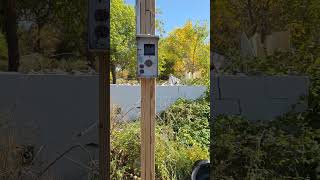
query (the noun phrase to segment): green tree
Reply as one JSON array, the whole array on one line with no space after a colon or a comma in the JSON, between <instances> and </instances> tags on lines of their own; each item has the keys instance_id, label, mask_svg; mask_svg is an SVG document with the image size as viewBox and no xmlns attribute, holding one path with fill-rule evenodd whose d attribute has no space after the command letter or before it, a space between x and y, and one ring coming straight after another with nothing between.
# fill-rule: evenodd
<instances>
[{"instance_id":1,"label":"green tree","mask_svg":"<svg viewBox=\"0 0 320 180\"><path fill-rule=\"evenodd\" d=\"M168 76L168 73L174 74L181 77L186 73L190 73L193 74L200 71L203 75L208 73L209 67L209 61L210 56L208 38L209 33L207 25L198 23L194 24L189 20L183 27L175 29L174 31L170 32L168 36L160 41L159 55L160 59L160 71L163 76Z\"/></svg>"},{"instance_id":2,"label":"green tree","mask_svg":"<svg viewBox=\"0 0 320 180\"><path fill-rule=\"evenodd\" d=\"M87 57L88 63L93 69L95 65L94 62L94 58L92 54L88 51L87 46L87 0L56 0L54 6L55 16L54 14L55 20L55 24L58 28L59 37L58 35L59 42L56 47L55 54L77 54Z\"/></svg>"},{"instance_id":3,"label":"green tree","mask_svg":"<svg viewBox=\"0 0 320 180\"><path fill-rule=\"evenodd\" d=\"M318 0L252 0L232 1L234 0L216 0L211 7L212 13L212 44L213 49L222 52L227 53L226 51L233 49L238 49L240 36L244 32L249 36L259 32L264 40L264 37L272 32L276 31L291 30L293 46L297 47L302 46L307 43L311 39L319 39L320 21L320 4Z\"/></svg>"},{"instance_id":4,"label":"green tree","mask_svg":"<svg viewBox=\"0 0 320 180\"><path fill-rule=\"evenodd\" d=\"M54 4L57 3L53 0L40 0L42 1L36 0L20 0L16 1L18 2L17 6L19 19L20 21L24 21L31 22L34 27L35 27L37 36L36 35L35 44L33 50L36 52L41 52L41 41L42 35L41 37L41 32L44 26L52 22L54 15Z\"/></svg>"},{"instance_id":5,"label":"green tree","mask_svg":"<svg viewBox=\"0 0 320 180\"><path fill-rule=\"evenodd\" d=\"M111 43L110 41L111 59L111 69L113 81L114 85L116 82L116 68L123 69L135 63L135 32L136 34L135 25L135 12L134 7L125 3L124 0L111 0L111 10L110 29Z\"/></svg>"}]
</instances>

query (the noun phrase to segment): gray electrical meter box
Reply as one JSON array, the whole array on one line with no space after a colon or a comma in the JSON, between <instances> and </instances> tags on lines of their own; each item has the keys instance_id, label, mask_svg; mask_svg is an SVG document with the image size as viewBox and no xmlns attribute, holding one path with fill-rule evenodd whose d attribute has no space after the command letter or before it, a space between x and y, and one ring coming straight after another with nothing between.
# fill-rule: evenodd
<instances>
[{"instance_id":1,"label":"gray electrical meter box","mask_svg":"<svg viewBox=\"0 0 320 180\"><path fill-rule=\"evenodd\" d=\"M109 49L110 45L110 24L110 0L89 0L88 3L89 3L88 10L88 47L90 51L105 51Z\"/></svg>"},{"instance_id":2,"label":"gray electrical meter box","mask_svg":"<svg viewBox=\"0 0 320 180\"><path fill-rule=\"evenodd\" d=\"M154 78L158 77L158 44L159 38L158 36L148 35L138 35L136 36L137 40L137 61L138 59L137 68L137 76L140 78Z\"/></svg>"}]
</instances>

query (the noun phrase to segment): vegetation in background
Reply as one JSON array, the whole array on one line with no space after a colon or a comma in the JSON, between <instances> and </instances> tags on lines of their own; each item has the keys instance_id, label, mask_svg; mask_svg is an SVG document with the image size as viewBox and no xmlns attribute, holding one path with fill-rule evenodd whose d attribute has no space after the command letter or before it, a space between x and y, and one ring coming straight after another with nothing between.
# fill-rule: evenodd
<instances>
[{"instance_id":1,"label":"vegetation in background","mask_svg":"<svg viewBox=\"0 0 320 180\"><path fill-rule=\"evenodd\" d=\"M54 59L45 57L40 54L31 54L33 55L28 55L21 58L21 64L19 70L20 72L27 73L69 73L73 74L86 73L86 74L90 73L94 73L94 71L87 65L85 61L83 61L76 59L71 58L69 59L63 59L58 61Z\"/></svg>"},{"instance_id":2,"label":"vegetation in background","mask_svg":"<svg viewBox=\"0 0 320 180\"><path fill-rule=\"evenodd\" d=\"M78 61L77 64L84 64L93 71L97 71L97 58L87 48L87 0L46 0L39 2L36 0L19 0L17 3L19 50L21 57L21 65L19 71L24 72L33 72L36 70L41 73L46 73L48 69L56 69L55 64L61 64L61 61ZM164 22L157 18L156 23L156 30L162 38L160 45L160 64L159 71L161 80L167 80L170 74L178 77L184 79L186 72L196 76L184 82L186 83L193 83L193 79L198 79L194 82L202 82L201 80L208 78L209 56L208 29L205 24L187 22L183 27L177 29L170 33L168 37L164 37ZM111 71L112 83L117 83L118 78L122 82L125 80L132 80L136 78L136 68L135 13L134 6L128 4L123 0L111 0L110 34L111 52ZM45 66L46 69L38 69L44 67L24 60L30 57L35 56L45 62L50 59L52 67ZM0 71L7 71L7 66L1 64L8 64L7 59L3 59L3 63L0 62ZM1 13L0 22L0 28L4 35L4 16ZM83 71L83 68L78 69L78 66L72 66L72 71ZM157 8L156 13L157 17L161 14L161 10ZM65 71L65 69L60 69L60 71Z\"/></svg>"},{"instance_id":3,"label":"vegetation in background","mask_svg":"<svg viewBox=\"0 0 320 180\"><path fill-rule=\"evenodd\" d=\"M209 126L208 122L209 116L209 104L203 100L193 101L180 100L174 104L159 116L156 127L156 179L163 180L174 180L189 179L191 175L192 165L199 159L209 159ZM112 176L116 179L129 179L140 176L140 123L138 120L137 122L125 123L115 125L112 132Z\"/></svg>"},{"instance_id":4,"label":"vegetation in background","mask_svg":"<svg viewBox=\"0 0 320 180\"><path fill-rule=\"evenodd\" d=\"M133 6L125 4L124 0L112 0L111 2L112 6L111 7L110 32L111 42L110 46L111 50L111 68L113 83L116 84L116 79L117 77L116 72L116 68L125 69L129 72L128 76L135 77L136 53L136 39L135 37L136 33L135 10Z\"/></svg>"},{"instance_id":5,"label":"vegetation in background","mask_svg":"<svg viewBox=\"0 0 320 180\"><path fill-rule=\"evenodd\" d=\"M8 53L7 46L5 38L5 37L0 31L0 70L5 69L7 69L7 57Z\"/></svg>"},{"instance_id":6,"label":"vegetation in background","mask_svg":"<svg viewBox=\"0 0 320 180\"><path fill-rule=\"evenodd\" d=\"M318 179L320 172L320 132L319 128L314 128L310 125L310 121L305 114L299 114L297 115L287 115L270 122L250 122L240 117L219 117L215 122L213 132L214 136L213 141L213 148L211 151L213 158L213 176L218 179Z\"/></svg>"},{"instance_id":7,"label":"vegetation in background","mask_svg":"<svg viewBox=\"0 0 320 180\"><path fill-rule=\"evenodd\" d=\"M316 112L315 107L319 106L319 100L310 102L309 111L302 113L290 113L271 121L249 121L244 118L236 116L218 116L212 123L211 139L213 147L211 150L214 176L218 179L316 179L320 177L320 129L318 125L313 122L319 118L319 111ZM192 165L197 159L207 159L209 154L207 153L210 133L208 126L209 114L210 110L208 97L194 101L179 100L168 109L159 115L157 126L157 148L156 153L157 159L157 179L181 179L188 178L190 174ZM122 160L113 160L113 167L117 169L118 177L130 177L139 176L139 122L131 123L119 125L120 131L115 131L114 140L114 153L118 154L120 148L122 154L114 156ZM312 86L311 91L315 90ZM177 161L178 156L181 160ZM312 104L318 104L314 107Z\"/></svg>"},{"instance_id":8,"label":"vegetation in background","mask_svg":"<svg viewBox=\"0 0 320 180\"><path fill-rule=\"evenodd\" d=\"M250 38L253 34L258 33L262 35L262 43L267 34L277 31L291 30L293 47L298 49L302 46L306 47L313 41L319 43L320 17L320 4L318 0L307 0L303 1L299 0L246 0L242 1L224 0L217 0L211 5L212 33L212 44L213 50L225 54L229 51L238 49L240 42L240 36L244 31Z\"/></svg>"},{"instance_id":9,"label":"vegetation in background","mask_svg":"<svg viewBox=\"0 0 320 180\"><path fill-rule=\"evenodd\" d=\"M214 149L212 149L214 173L217 179L317 179L320 171L320 134L319 127L314 126L312 118L318 118L312 115L312 110L307 112L295 114L289 113L275 120L262 122L258 121L252 122L248 121L243 118L234 116L220 116L215 121L212 133L214 134L211 139ZM156 128L156 175L157 179L165 180L178 179L186 179L190 177L192 166L195 161L201 159L208 159L209 129L208 124L210 107L209 106L208 97L194 101L179 100L158 116ZM111 166L113 179L139 179L140 173L140 121L134 122L115 122L112 126L112 150L111 148L112 157Z\"/></svg>"},{"instance_id":10,"label":"vegetation in background","mask_svg":"<svg viewBox=\"0 0 320 180\"><path fill-rule=\"evenodd\" d=\"M195 101L185 100L182 99L177 101L176 103L170 106L170 108L163 112L160 116L159 124L171 127L176 134L177 140L184 143L185 145L190 146L196 145L205 148L209 147L210 142L209 141L210 132L208 128L209 128L210 111L210 104L204 97Z\"/></svg>"},{"instance_id":11,"label":"vegetation in background","mask_svg":"<svg viewBox=\"0 0 320 180\"><path fill-rule=\"evenodd\" d=\"M232 63L225 69L225 73L244 72L250 75L305 75L309 77L310 81L307 112L301 113L290 113L276 120L269 122L249 122L242 118L238 117L221 117L216 120L214 126L212 133L213 148L211 153L214 160L214 173L216 177L227 179L239 178L242 179L258 179L256 178L269 179L275 178L282 179L319 179L320 169L320 82L320 73L319 54L318 47L310 47L304 50L296 52L279 53L265 58L257 58L245 59L235 55L228 57L232 57Z\"/></svg>"},{"instance_id":12,"label":"vegetation in background","mask_svg":"<svg viewBox=\"0 0 320 180\"><path fill-rule=\"evenodd\" d=\"M7 135L3 136L1 136L0 143L0 180L13 180L22 179L31 174L35 176L32 171L30 167L32 163L32 155L30 149L33 147L23 146L19 146L13 134L8 133Z\"/></svg>"},{"instance_id":13,"label":"vegetation in background","mask_svg":"<svg viewBox=\"0 0 320 180\"><path fill-rule=\"evenodd\" d=\"M225 116L217 117L211 125L211 158L213 162L212 176L218 179L319 179L320 169L320 98L320 44L319 37L320 3L316 0L282 0L278 1L268 0L259 1L255 0L236 1L228 0L220 0L214 2L211 7L212 12L212 50L224 55L229 61L220 74L234 74L243 73L247 75L263 76L268 75L280 76L291 75L308 76L310 80L310 89L308 99L308 110L303 113L289 113L275 120L262 122L258 121L250 122L240 117L229 117ZM261 57L243 57L239 51L240 37L243 32L250 37L256 33L262 34L262 41L271 32L290 30L292 49L287 52L277 52L271 56Z\"/></svg>"},{"instance_id":14,"label":"vegetation in background","mask_svg":"<svg viewBox=\"0 0 320 180\"><path fill-rule=\"evenodd\" d=\"M208 78L207 74L209 74L210 53L209 50L210 46L208 40L209 33L208 28L206 24L200 24L199 22L194 24L189 20L184 26L176 29L170 32L168 36L160 40L159 51L160 76L164 77L168 77L171 73L180 78L184 78L187 73L190 73L193 80L196 76L197 72L199 80L204 76Z\"/></svg>"},{"instance_id":15,"label":"vegetation in background","mask_svg":"<svg viewBox=\"0 0 320 180\"><path fill-rule=\"evenodd\" d=\"M209 159L209 109L210 111L209 103L204 99L200 99L196 101L189 101L180 99L167 110L158 116L156 127L156 160L156 179L163 180L173 180L190 179L193 164L200 159ZM113 108L111 119L112 119L111 134L111 175L112 179L140 179L140 121L128 122L118 121L122 119L121 109ZM46 165L38 167L37 151L41 151L41 147L35 147L30 151L26 151L26 147L15 143L13 135L8 133L0 138L0 162L5 162L0 164L0 180L14 180L20 177L25 178L36 178ZM82 170L90 171L88 173L89 180L97 180L98 162L94 160ZM6 120L6 116L0 116L0 128L6 128L1 126L1 122ZM47 172L42 179L46 179ZM29 158L25 161L24 157ZM83 161L78 163L84 164ZM5 131L1 131L3 135ZM23 155L27 152L27 156Z\"/></svg>"}]
</instances>

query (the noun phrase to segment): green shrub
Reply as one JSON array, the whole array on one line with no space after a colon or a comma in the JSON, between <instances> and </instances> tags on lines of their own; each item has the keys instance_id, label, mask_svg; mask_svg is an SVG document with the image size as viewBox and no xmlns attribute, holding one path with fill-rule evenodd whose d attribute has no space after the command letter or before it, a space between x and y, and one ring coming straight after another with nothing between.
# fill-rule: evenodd
<instances>
[{"instance_id":1,"label":"green shrub","mask_svg":"<svg viewBox=\"0 0 320 180\"><path fill-rule=\"evenodd\" d=\"M123 177L128 177L136 175L139 175L140 169L139 171L140 166L139 161L140 163L140 131L139 129L140 127L138 123L131 123L127 124L117 124L117 126L113 128L112 133L111 140L112 144L112 148L111 152L112 156L111 166L112 170L112 176L116 179L120 179Z\"/></svg>"},{"instance_id":2,"label":"green shrub","mask_svg":"<svg viewBox=\"0 0 320 180\"><path fill-rule=\"evenodd\" d=\"M212 126L212 148L211 153L214 160L214 175L219 179L319 179L316 174L320 172L320 111L320 61L319 46L311 43L307 46L300 47L294 52L279 52L271 56L260 58L247 58L241 57L237 52L232 52L228 55L231 62L224 70L226 74L231 74L235 72L243 72L249 75L301 75L308 76L310 80L310 87L308 99L308 108L306 112L302 113L289 113L273 121L259 122L250 122L240 117L230 117L222 116L217 118Z\"/></svg>"},{"instance_id":3,"label":"green shrub","mask_svg":"<svg viewBox=\"0 0 320 180\"><path fill-rule=\"evenodd\" d=\"M204 76L200 78L188 79L182 79L182 84L189 85L209 85L210 81L210 79L209 74L206 76Z\"/></svg>"},{"instance_id":4,"label":"green shrub","mask_svg":"<svg viewBox=\"0 0 320 180\"><path fill-rule=\"evenodd\" d=\"M168 109L160 115L161 119L160 124L165 125L172 127L175 134L175 138L180 142L184 143L186 145L197 145L205 148L209 146L210 142L210 131L209 126L210 110L210 106L209 102L203 99L200 99L196 101L192 101L180 99Z\"/></svg>"},{"instance_id":5,"label":"green shrub","mask_svg":"<svg viewBox=\"0 0 320 180\"><path fill-rule=\"evenodd\" d=\"M156 153L155 163L156 167L156 179L163 180L172 180L189 179L191 174L192 167L195 162L200 159L209 159L209 153L208 149L209 143L209 125L208 127L209 109L208 102L201 100L195 102L183 100L179 100L163 113L161 115L157 122L156 129L156 145L155 149ZM112 129L112 177L116 179L131 179L135 176L140 177L140 121L135 122L118 124ZM182 110L184 112L178 112Z\"/></svg>"},{"instance_id":6,"label":"green shrub","mask_svg":"<svg viewBox=\"0 0 320 180\"><path fill-rule=\"evenodd\" d=\"M216 178L225 179L303 179L316 179L317 170L320 166L320 130L312 128L309 124L309 120L304 118L304 114L299 114L291 115L289 114L279 119L268 122L251 122L239 117L220 117L215 121L213 133L214 134L213 143L215 145L211 152L214 158L214 173Z\"/></svg>"},{"instance_id":7,"label":"green shrub","mask_svg":"<svg viewBox=\"0 0 320 180\"><path fill-rule=\"evenodd\" d=\"M19 66L19 71L24 73L35 72L42 73L55 72L60 73L58 72L63 72L68 73L76 71L83 72L87 72L89 67L85 61L74 59L62 59L64 60L51 59L40 54L32 54L30 55L22 56L21 61L20 68Z\"/></svg>"}]
</instances>

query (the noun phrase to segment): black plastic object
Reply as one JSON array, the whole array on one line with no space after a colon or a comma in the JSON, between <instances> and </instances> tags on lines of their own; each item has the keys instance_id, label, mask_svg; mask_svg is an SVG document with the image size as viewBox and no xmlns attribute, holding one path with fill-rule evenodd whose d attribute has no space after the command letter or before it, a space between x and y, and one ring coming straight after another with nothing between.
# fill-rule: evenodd
<instances>
[{"instance_id":1,"label":"black plastic object","mask_svg":"<svg viewBox=\"0 0 320 180\"><path fill-rule=\"evenodd\" d=\"M108 30L108 27L104 25L99 25L101 26L97 26L95 30L96 37L99 38L107 38L108 36L108 32L107 34Z\"/></svg>"},{"instance_id":2,"label":"black plastic object","mask_svg":"<svg viewBox=\"0 0 320 180\"><path fill-rule=\"evenodd\" d=\"M196 162L193 167L191 178L191 180L210 180L210 161L208 160L200 160Z\"/></svg>"},{"instance_id":3,"label":"black plastic object","mask_svg":"<svg viewBox=\"0 0 320 180\"><path fill-rule=\"evenodd\" d=\"M147 67L151 67L153 64L154 63L150 60L147 60L146 59L145 64Z\"/></svg>"},{"instance_id":4,"label":"black plastic object","mask_svg":"<svg viewBox=\"0 0 320 180\"><path fill-rule=\"evenodd\" d=\"M108 20L109 16L109 12L105 9L97 9L95 12L95 20L97 21L106 22Z\"/></svg>"},{"instance_id":5,"label":"black plastic object","mask_svg":"<svg viewBox=\"0 0 320 180\"><path fill-rule=\"evenodd\" d=\"M110 0L89 0L88 3L88 28L87 26L88 34L88 47L90 51L95 52L105 52L109 51L110 47Z\"/></svg>"}]
</instances>

